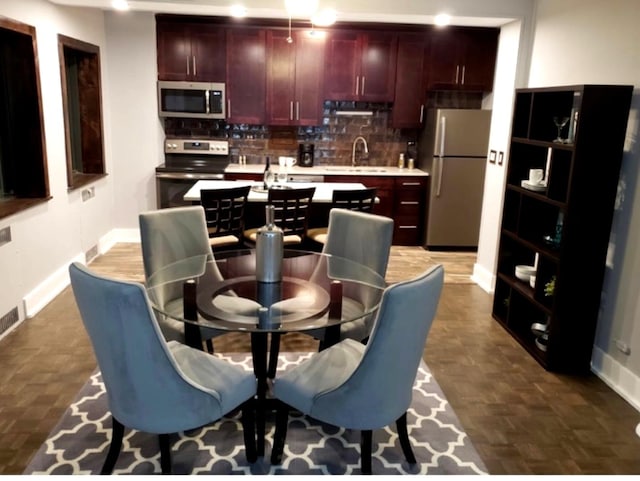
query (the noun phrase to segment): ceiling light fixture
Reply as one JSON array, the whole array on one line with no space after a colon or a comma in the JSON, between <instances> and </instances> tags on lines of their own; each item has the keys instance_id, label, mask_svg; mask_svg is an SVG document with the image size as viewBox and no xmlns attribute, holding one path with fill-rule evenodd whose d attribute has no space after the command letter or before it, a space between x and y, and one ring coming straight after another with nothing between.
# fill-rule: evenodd
<instances>
[{"instance_id":1,"label":"ceiling light fixture","mask_svg":"<svg viewBox=\"0 0 640 481\"><path fill-rule=\"evenodd\" d=\"M435 25L440 26L446 26L450 24L451 20L451 16L447 14L443 13L442 13L435 16Z\"/></svg>"},{"instance_id":2,"label":"ceiling light fixture","mask_svg":"<svg viewBox=\"0 0 640 481\"><path fill-rule=\"evenodd\" d=\"M125 11L129 9L129 5L127 1L128 0L112 0L111 4L114 9L117 10L121 11Z\"/></svg>"},{"instance_id":3,"label":"ceiling light fixture","mask_svg":"<svg viewBox=\"0 0 640 481\"><path fill-rule=\"evenodd\" d=\"M309 18L311 23L311 30L310 35L315 35L314 27L327 27L336 22L336 12L331 9L318 10L318 0L284 0L286 10L289 20L289 36L286 40L290 43L292 42L291 31L291 24L292 18L300 19L305 18Z\"/></svg>"},{"instance_id":4,"label":"ceiling light fixture","mask_svg":"<svg viewBox=\"0 0 640 481\"><path fill-rule=\"evenodd\" d=\"M231 15L236 18L242 18L246 16L247 14L247 10L244 6L237 4L230 6Z\"/></svg>"}]
</instances>

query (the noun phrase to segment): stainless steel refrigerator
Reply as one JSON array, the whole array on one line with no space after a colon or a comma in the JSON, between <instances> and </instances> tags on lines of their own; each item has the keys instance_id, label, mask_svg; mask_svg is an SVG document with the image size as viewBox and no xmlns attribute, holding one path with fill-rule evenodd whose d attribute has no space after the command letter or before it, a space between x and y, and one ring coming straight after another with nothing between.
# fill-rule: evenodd
<instances>
[{"instance_id":1,"label":"stainless steel refrigerator","mask_svg":"<svg viewBox=\"0 0 640 481\"><path fill-rule=\"evenodd\" d=\"M430 173L430 189L426 223L425 247L434 248L477 247L478 242L491 114L491 110L449 109L435 109L428 112L424 128L418 140L418 167Z\"/></svg>"}]
</instances>

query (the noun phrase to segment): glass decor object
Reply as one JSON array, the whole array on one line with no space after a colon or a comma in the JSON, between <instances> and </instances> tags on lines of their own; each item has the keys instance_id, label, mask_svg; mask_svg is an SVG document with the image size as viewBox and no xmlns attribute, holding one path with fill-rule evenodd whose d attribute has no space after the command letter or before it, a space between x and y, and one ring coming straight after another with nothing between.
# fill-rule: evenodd
<instances>
[{"instance_id":1,"label":"glass decor object","mask_svg":"<svg viewBox=\"0 0 640 481\"><path fill-rule=\"evenodd\" d=\"M564 117L557 116L553 117L554 124L555 124L557 128L557 137L554 141L554 142L559 143L564 143L564 140L561 135L562 131L562 130L569 120L569 117Z\"/></svg>"},{"instance_id":2,"label":"glass decor object","mask_svg":"<svg viewBox=\"0 0 640 481\"><path fill-rule=\"evenodd\" d=\"M280 282L282 279L282 264L284 249L284 237L282 229L276 226L274 221L275 215L275 208L272 204L265 207L265 213L266 221L265 225L258 230L256 241L256 278L258 282Z\"/></svg>"}]
</instances>

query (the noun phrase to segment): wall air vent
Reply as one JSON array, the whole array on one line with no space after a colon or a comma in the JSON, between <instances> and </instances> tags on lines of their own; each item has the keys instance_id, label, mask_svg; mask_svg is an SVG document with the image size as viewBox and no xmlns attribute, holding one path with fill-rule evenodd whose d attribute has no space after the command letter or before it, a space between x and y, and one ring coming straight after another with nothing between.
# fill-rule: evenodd
<instances>
[{"instance_id":1,"label":"wall air vent","mask_svg":"<svg viewBox=\"0 0 640 481\"><path fill-rule=\"evenodd\" d=\"M0 230L0 246L5 244L11 242L11 230L10 226L8 226Z\"/></svg>"},{"instance_id":2,"label":"wall air vent","mask_svg":"<svg viewBox=\"0 0 640 481\"><path fill-rule=\"evenodd\" d=\"M85 254L85 263L87 264L95 258L98 254L98 248L96 244L95 246L91 247Z\"/></svg>"},{"instance_id":3,"label":"wall air vent","mask_svg":"<svg viewBox=\"0 0 640 481\"><path fill-rule=\"evenodd\" d=\"M0 335L6 331L13 325L19 321L19 315L18 308L14 307L10 311L0 318Z\"/></svg>"}]
</instances>

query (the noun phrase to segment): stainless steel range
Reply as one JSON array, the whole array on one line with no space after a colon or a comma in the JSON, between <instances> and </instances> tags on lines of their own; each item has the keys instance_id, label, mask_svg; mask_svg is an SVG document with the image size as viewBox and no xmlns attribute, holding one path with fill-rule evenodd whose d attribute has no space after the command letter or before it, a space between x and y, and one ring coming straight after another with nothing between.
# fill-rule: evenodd
<instances>
[{"instance_id":1,"label":"stainless steel range","mask_svg":"<svg viewBox=\"0 0 640 481\"><path fill-rule=\"evenodd\" d=\"M157 208L163 208L190 205L183 200L183 195L199 180L224 180L224 171L229 162L229 146L226 140L171 139L170 139L166 139L164 145L165 163L156 167L156 178Z\"/></svg>"}]
</instances>

